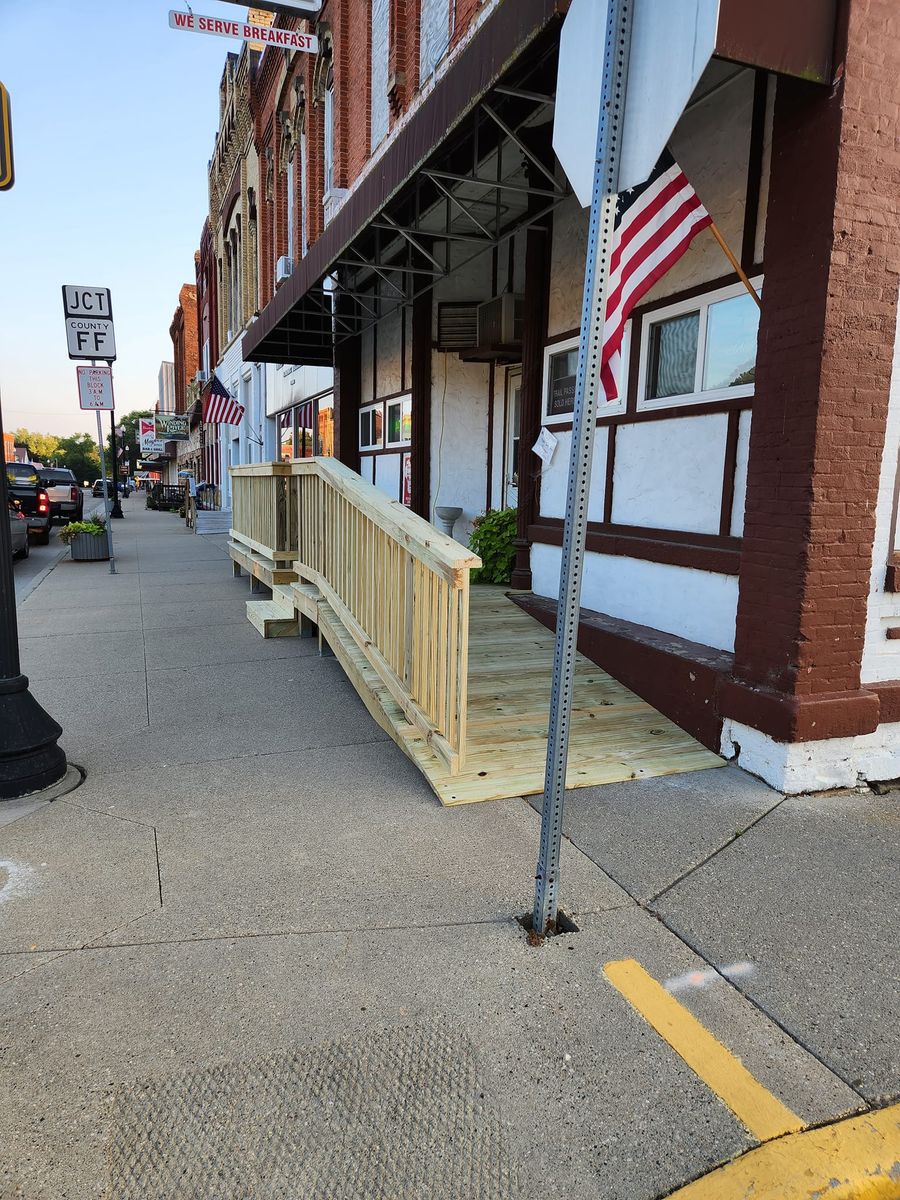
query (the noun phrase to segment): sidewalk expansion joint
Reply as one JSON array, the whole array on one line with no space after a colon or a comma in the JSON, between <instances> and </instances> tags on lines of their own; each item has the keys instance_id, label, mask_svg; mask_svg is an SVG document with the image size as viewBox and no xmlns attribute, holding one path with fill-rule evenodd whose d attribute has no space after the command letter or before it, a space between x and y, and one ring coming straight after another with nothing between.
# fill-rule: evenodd
<instances>
[{"instance_id":1,"label":"sidewalk expansion joint","mask_svg":"<svg viewBox=\"0 0 900 1200\"><path fill-rule=\"evenodd\" d=\"M663 896L699 870L707 865L720 854L776 811L786 800L788 796L783 795L770 807L758 815L748 824L728 837L723 843L699 861L686 869L676 878L646 900L647 905L652 905Z\"/></svg>"}]
</instances>

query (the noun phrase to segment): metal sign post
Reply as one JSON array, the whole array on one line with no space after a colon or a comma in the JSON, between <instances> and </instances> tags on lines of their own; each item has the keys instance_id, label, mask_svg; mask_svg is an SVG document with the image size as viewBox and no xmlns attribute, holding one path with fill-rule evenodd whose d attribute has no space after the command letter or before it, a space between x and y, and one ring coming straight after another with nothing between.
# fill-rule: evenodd
<instances>
[{"instance_id":1,"label":"metal sign post","mask_svg":"<svg viewBox=\"0 0 900 1200\"><path fill-rule=\"evenodd\" d=\"M104 450L100 410L96 410L97 428L97 437L101 461L101 474L108 544L110 567L110 573L115 575L116 571L110 515L110 506L108 496L108 491L105 448Z\"/></svg>"},{"instance_id":2,"label":"metal sign post","mask_svg":"<svg viewBox=\"0 0 900 1200\"><path fill-rule=\"evenodd\" d=\"M556 931L563 810L581 590L593 450L610 261L612 253L631 32L633 0L608 0L601 95L585 275L578 367L562 553L548 743L539 858L537 866L532 929L539 937Z\"/></svg>"}]
</instances>

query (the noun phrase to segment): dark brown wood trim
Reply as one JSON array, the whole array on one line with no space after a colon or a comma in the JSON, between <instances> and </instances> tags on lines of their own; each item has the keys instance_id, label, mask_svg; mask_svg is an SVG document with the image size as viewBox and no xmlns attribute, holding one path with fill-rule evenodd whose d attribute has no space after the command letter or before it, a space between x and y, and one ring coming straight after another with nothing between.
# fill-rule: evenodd
<instances>
[{"instance_id":1,"label":"dark brown wood trim","mask_svg":"<svg viewBox=\"0 0 900 1200\"><path fill-rule=\"evenodd\" d=\"M755 73L747 172L747 180L741 254L741 264L745 271L751 271L754 263L759 210L764 150L765 127L768 87L768 74L758 69Z\"/></svg>"},{"instance_id":2,"label":"dark brown wood trim","mask_svg":"<svg viewBox=\"0 0 900 1200\"><path fill-rule=\"evenodd\" d=\"M739 410L731 410L728 415L728 420L724 460L722 494L719 532L722 537L730 537L733 504L739 430L740 414Z\"/></svg>"},{"instance_id":3,"label":"dark brown wood trim","mask_svg":"<svg viewBox=\"0 0 900 1200\"><path fill-rule=\"evenodd\" d=\"M426 520L430 519L430 455L432 376L432 294L430 290L414 298L412 310L411 347L412 442L411 447L411 510Z\"/></svg>"},{"instance_id":4,"label":"dark brown wood trim","mask_svg":"<svg viewBox=\"0 0 900 1200\"><path fill-rule=\"evenodd\" d=\"M493 362L489 364L488 381L487 441L485 512L491 509L493 478L494 426L495 406L496 367Z\"/></svg>"},{"instance_id":5,"label":"dark brown wood trim","mask_svg":"<svg viewBox=\"0 0 900 1200\"><path fill-rule=\"evenodd\" d=\"M407 340L406 336L407 318L407 309L405 305L399 309L400 317L400 345L401 367L401 392L407 391Z\"/></svg>"},{"instance_id":6,"label":"dark brown wood trim","mask_svg":"<svg viewBox=\"0 0 900 1200\"><path fill-rule=\"evenodd\" d=\"M604 523L611 523L612 515L615 457L616 445L616 425L608 428L607 439L607 450L604 493Z\"/></svg>"},{"instance_id":7,"label":"dark brown wood trim","mask_svg":"<svg viewBox=\"0 0 900 1200\"><path fill-rule=\"evenodd\" d=\"M596 419L597 427L634 424L650 421L744 411L752 408L754 396L745 396L689 405L680 405L650 410L644 410L631 414L626 412ZM554 432L571 430L573 426L571 420L566 422L548 423L548 427Z\"/></svg>"},{"instance_id":8,"label":"dark brown wood trim","mask_svg":"<svg viewBox=\"0 0 900 1200\"><path fill-rule=\"evenodd\" d=\"M387 403L400 398L404 398L410 396L411 392L409 388L402 388L401 390L388 394L377 396L374 401L368 403Z\"/></svg>"},{"instance_id":9,"label":"dark brown wood trim","mask_svg":"<svg viewBox=\"0 0 900 1200\"><path fill-rule=\"evenodd\" d=\"M359 455L360 459L374 457L378 457L391 454L400 455L411 451L411 445L401 445L399 446L382 447L373 449L359 449Z\"/></svg>"},{"instance_id":10,"label":"dark brown wood trim","mask_svg":"<svg viewBox=\"0 0 900 1200\"><path fill-rule=\"evenodd\" d=\"M361 394L361 336L356 336L337 343L334 349L334 441L336 457L347 466L358 471L359 463L359 415ZM339 295L337 302L339 314L344 304L351 308L353 303Z\"/></svg>"},{"instance_id":11,"label":"dark brown wood trim","mask_svg":"<svg viewBox=\"0 0 900 1200\"><path fill-rule=\"evenodd\" d=\"M524 292L529 298L523 319L522 370L520 400L520 431L517 469L518 479L517 527L514 542L516 556L511 581L513 588L530 591L532 583L528 529L539 513L540 479L539 461L531 450L541 430L543 409L543 365L548 316L551 267L551 240L552 218L548 216L546 226L532 225L525 234L525 261ZM543 135L540 151L548 163L553 160L548 136ZM529 207L538 205L537 197L529 197Z\"/></svg>"},{"instance_id":12,"label":"dark brown wood trim","mask_svg":"<svg viewBox=\"0 0 900 1200\"><path fill-rule=\"evenodd\" d=\"M632 558L728 575L738 575L740 568L740 539L676 531L638 528L613 524L590 522L585 545L589 552ZM533 542L561 546L563 538L563 521L556 518L543 517L528 527L528 537Z\"/></svg>"},{"instance_id":13,"label":"dark brown wood trim","mask_svg":"<svg viewBox=\"0 0 900 1200\"><path fill-rule=\"evenodd\" d=\"M673 304L694 298L740 282L739 278L735 272L729 273L672 293L636 307L631 315L639 314L642 316ZM763 269L762 264L752 264L746 269L749 276L761 273Z\"/></svg>"},{"instance_id":14,"label":"dark brown wood trim","mask_svg":"<svg viewBox=\"0 0 900 1200\"><path fill-rule=\"evenodd\" d=\"M640 363L642 327L642 317L640 311L631 315L631 335L629 359L627 371L626 398L626 414L637 414L637 393Z\"/></svg>"},{"instance_id":15,"label":"dark brown wood trim","mask_svg":"<svg viewBox=\"0 0 900 1200\"><path fill-rule=\"evenodd\" d=\"M550 336L545 338L544 345L548 347L570 339L580 337L580 332L579 328L575 328L564 332Z\"/></svg>"},{"instance_id":16,"label":"dark brown wood trim","mask_svg":"<svg viewBox=\"0 0 900 1200\"><path fill-rule=\"evenodd\" d=\"M378 392L378 324L371 326L372 330L372 400L374 403L379 399Z\"/></svg>"}]
</instances>

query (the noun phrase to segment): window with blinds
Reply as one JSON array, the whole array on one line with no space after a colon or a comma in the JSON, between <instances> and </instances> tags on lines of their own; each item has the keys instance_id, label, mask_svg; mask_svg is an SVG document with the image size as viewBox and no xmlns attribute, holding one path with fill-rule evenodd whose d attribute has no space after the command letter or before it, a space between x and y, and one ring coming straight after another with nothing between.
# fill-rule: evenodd
<instances>
[{"instance_id":1,"label":"window with blinds","mask_svg":"<svg viewBox=\"0 0 900 1200\"><path fill-rule=\"evenodd\" d=\"M450 36L450 0L421 0L420 31L420 77L422 84L431 75L448 49Z\"/></svg>"},{"instance_id":2,"label":"window with blinds","mask_svg":"<svg viewBox=\"0 0 900 1200\"><path fill-rule=\"evenodd\" d=\"M387 134L389 123L388 96L387 92L389 49L389 0L371 0L371 133L370 144L373 152Z\"/></svg>"}]
</instances>

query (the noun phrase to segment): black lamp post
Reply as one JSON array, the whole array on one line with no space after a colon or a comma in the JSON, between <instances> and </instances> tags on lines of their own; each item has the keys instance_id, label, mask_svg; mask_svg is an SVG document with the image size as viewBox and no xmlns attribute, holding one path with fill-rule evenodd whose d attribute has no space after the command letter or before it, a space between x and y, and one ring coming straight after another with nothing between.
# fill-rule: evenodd
<instances>
[{"instance_id":1,"label":"black lamp post","mask_svg":"<svg viewBox=\"0 0 900 1200\"><path fill-rule=\"evenodd\" d=\"M65 754L56 743L63 730L29 693L27 677L21 673L19 653L14 580L8 510L7 474L4 466L0 474L0 800L15 798L46 788L63 777L67 769ZM0 409L0 445L3 444L2 409Z\"/></svg>"}]
</instances>

